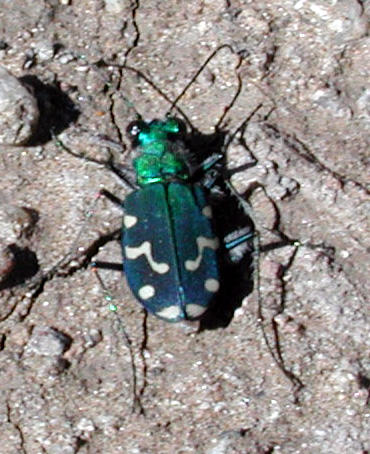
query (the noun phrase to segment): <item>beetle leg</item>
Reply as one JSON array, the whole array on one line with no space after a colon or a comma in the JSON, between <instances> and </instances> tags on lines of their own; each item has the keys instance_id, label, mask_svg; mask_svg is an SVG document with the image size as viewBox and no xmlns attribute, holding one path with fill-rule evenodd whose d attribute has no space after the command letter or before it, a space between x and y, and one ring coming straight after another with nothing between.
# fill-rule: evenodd
<instances>
[{"instance_id":1,"label":"beetle leg","mask_svg":"<svg viewBox=\"0 0 370 454\"><path fill-rule=\"evenodd\" d=\"M110 192L110 191L103 189L101 191L100 189L99 195L105 197L116 206L122 210L124 210L124 204L123 200L122 200Z\"/></svg>"},{"instance_id":2,"label":"beetle leg","mask_svg":"<svg viewBox=\"0 0 370 454\"><path fill-rule=\"evenodd\" d=\"M226 240L224 244L225 248L228 250L232 249L246 242L255 236L255 232L247 232L249 233L242 234L236 237L229 240Z\"/></svg>"},{"instance_id":3,"label":"beetle leg","mask_svg":"<svg viewBox=\"0 0 370 454\"><path fill-rule=\"evenodd\" d=\"M117 177L121 184L123 183L128 186L132 189L138 189L138 184L137 186L134 176L133 178L134 173L131 169L121 164L115 164L111 158L105 165L113 174Z\"/></svg>"},{"instance_id":4,"label":"beetle leg","mask_svg":"<svg viewBox=\"0 0 370 454\"><path fill-rule=\"evenodd\" d=\"M118 271L122 272L123 266L122 262L120 263L109 262L101 261L95 261L90 263L90 265L92 269L105 269L114 271Z\"/></svg>"},{"instance_id":5,"label":"beetle leg","mask_svg":"<svg viewBox=\"0 0 370 454\"><path fill-rule=\"evenodd\" d=\"M197 170L202 170L204 174L211 169L219 162L223 159L224 159L224 154L220 153L214 153L207 158L202 162L200 164Z\"/></svg>"}]
</instances>

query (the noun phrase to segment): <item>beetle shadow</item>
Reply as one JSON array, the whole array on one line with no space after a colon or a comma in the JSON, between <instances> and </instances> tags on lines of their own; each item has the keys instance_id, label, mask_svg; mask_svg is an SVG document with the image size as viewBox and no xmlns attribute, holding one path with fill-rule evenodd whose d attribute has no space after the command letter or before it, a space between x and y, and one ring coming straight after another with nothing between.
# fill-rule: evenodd
<instances>
[{"instance_id":1,"label":"beetle shadow","mask_svg":"<svg viewBox=\"0 0 370 454\"><path fill-rule=\"evenodd\" d=\"M237 196L231 193L230 189L226 183L229 173L224 148L229 136L227 131L219 130L212 134L206 135L194 129L184 136L184 142L197 166L212 155L219 154L223 156L212 169L214 183L210 189L209 202L212 207L214 228L221 244L219 257L220 279L220 287L209 309L200 321L200 330L209 330L228 326L234 315L235 310L240 307L243 299L253 291L253 238L248 239L244 243L229 251L225 248L225 239L241 232L253 235L255 229L252 221L243 208L241 203Z\"/></svg>"},{"instance_id":2,"label":"beetle shadow","mask_svg":"<svg viewBox=\"0 0 370 454\"><path fill-rule=\"evenodd\" d=\"M80 114L80 112L69 96L60 89L57 84L45 84L35 76L31 75L27 75L19 78L20 82L30 89L37 101L40 114L38 126L30 139L27 143L27 146L34 146L46 144L52 138L51 135L52 132L57 135L67 128L72 123L76 122Z\"/></svg>"},{"instance_id":3,"label":"beetle shadow","mask_svg":"<svg viewBox=\"0 0 370 454\"><path fill-rule=\"evenodd\" d=\"M242 245L236 247L243 252L228 251L222 243L222 239L229 235L242 229L246 230L253 235L254 229L252 221L242 210L238 201L232 194L228 194L226 197L216 203L211 203L213 209L215 225L215 229L221 242L219 261L220 273L220 288L213 301L209 309L200 323L200 329L216 329L222 327L227 327L232 320L236 309L240 307L244 298L252 293L254 284L253 279L253 239L249 239Z\"/></svg>"},{"instance_id":4,"label":"beetle shadow","mask_svg":"<svg viewBox=\"0 0 370 454\"><path fill-rule=\"evenodd\" d=\"M22 248L14 244L8 246L9 253L12 257L12 261L11 268L8 273L6 277L0 283L0 291L14 287L24 283L30 278L36 275L39 270L39 265L36 254L31 250L28 247Z\"/></svg>"}]
</instances>

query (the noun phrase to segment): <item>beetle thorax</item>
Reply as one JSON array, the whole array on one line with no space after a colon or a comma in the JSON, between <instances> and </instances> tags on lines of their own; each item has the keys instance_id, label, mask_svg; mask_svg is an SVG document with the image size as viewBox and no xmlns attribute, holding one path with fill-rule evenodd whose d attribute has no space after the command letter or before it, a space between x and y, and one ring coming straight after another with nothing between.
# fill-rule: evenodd
<instances>
[{"instance_id":1,"label":"beetle thorax","mask_svg":"<svg viewBox=\"0 0 370 454\"><path fill-rule=\"evenodd\" d=\"M170 151L165 150L160 155L148 153L142 153L135 159L133 163L137 176L137 181L140 186L144 186L148 184L161 182L163 183L173 181L183 181L188 179L189 173L187 166L183 159L178 155Z\"/></svg>"},{"instance_id":2,"label":"beetle thorax","mask_svg":"<svg viewBox=\"0 0 370 454\"><path fill-rule=\"evenodd\" d=\"M158 120L154 120L150 122L140 121L134 122L128 129L133 141L134 146L138 152L138 157L132 162L137 175L137 183L142 187L154 183L163 183L188 180L189 174L189 169L183 156L184 146L181 140L181 130L180 123L174 118L169 117L164 121Z\"/></svg>"}]
</instances>

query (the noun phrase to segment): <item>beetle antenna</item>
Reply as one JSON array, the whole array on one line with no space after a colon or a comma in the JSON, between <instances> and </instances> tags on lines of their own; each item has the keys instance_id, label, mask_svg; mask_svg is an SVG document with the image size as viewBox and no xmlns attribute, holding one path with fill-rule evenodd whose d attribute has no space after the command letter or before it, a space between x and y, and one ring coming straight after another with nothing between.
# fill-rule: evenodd
<instances>
[{"instance_id":1,"label":"beetle antenna","mask_svg":"<svg viewBox=\"0 0 370 454\"><path fill-rule=\"evenodd\" d=\"M195 82L198 77L204 70L213 57L219 53L223 49L229 49L233 53L235 53L234 49L228 44L221 44L223 45L216 48L207 58L187 84L185 86L179 95L176 97L167 113L168 116L174 108L178 109L177 104L187 91L191 85ZM241 62L239 62L236 68L239 68ZM240 84L242 79L239 78ZM238 90L240 93L240 88Z\"/></svg>"},{"instance_id":2,"label":"beetle antenna","mask_svg":"<svg viewBox=\"0 0 370 454\"><path fill-rule=\"evenodd\" d=\"M193 128L190 120L187 116L182 109L176 106L174 101L172 101L170 97L162 90L147 76L141 71L136 68L129 65L120 65L108 63L105 63L105 65L114 67L118 68L122 70L127 70L133 72L141 78L151 87L166 101L172 106L170 110L175 108L180 115L191 128L192 130ZM128 99L129 107L134 106ZM136 114L141 118L141 114L140 116L135 109Z\"/></svg>"},{"instance_id":3,"label":"beetle antenna","mask_svg":"<svg viewBox=\"0 0 370 454\"><path fill-rule=\"evenodd\" d=\"M123 99L125 103L128 108L133 110L135 113L137 121L138 120L142 120L143 117L142 116L136 109L133 102L126 96L120 93L121 100L122 99Z\"/></svg>"},{"instance_id":4,"label":"beetle antenna","mask_svg":"<svg viewBox=\"0 0 370 454\"><path fill-rule=\"evenodd\" d=\"M104 283L96 267L93 266L92 269L104 293L104 297L108 304L108 310L113 314L114 318L114 322L116 329L122 336L124 342L129 352L132 375L132 394L133 398L132 403L132 411L134 414L137 410L142 415L144 411L137 389L137 369L131 340L124 325L122 318L117 313L118 309L117 305L113 302L114 298L110 293Z\"/></svg>"},{"instance_id":5,"label":"beetle antenna","mask_svg":"<svg viewBox=\"0 0 370 454\"><path fill-rule=\"evenodd\" d=\"M234 105L236 102L241 92L242 88L242 79L240 75L237 71L237 70L240 66L241 62L241 57L239 57L239 62L235 69L237 77L238 82L238 86L236 91L231 102L224 108L224 112L223 112L215 126L215 131L220 131L218 130L222 129L222 124L224 120L228 113Z\"/></svg>"},{"instance_id":6,"label":"beetle antenna","mask_svg":"<svg viewBox=\"0 0 370 454\"><path fill-rule=\"evenodd\" d=\"M223 44L217 48L210 54L191 79L186 85L177 97L173 100L162 90L146 75L141 71L136 68L126 64L122 65L100 61L99 64L102 65L119 68L121 70L127 70L133 72L141 78L159 94L164 99L170 104L170 107L165 116L171 115L171 112L175 109L184 120L192 131L194 128L190 120L181 108L177 105L180 100L185 94L189 88L203 71L211 60L222 50L226 48L230 50L234 55L236 53L230 44ZM238 87L231 103L225 109L215 128L217 131L227 114L234 104L241 91L242 85L242 81L240 76L238 73ZM127 102L129 107L134 109L140 120L141 116L136 110L131 101L124 97ZM240 66L243 58L239 56L239 61L236 67L236 71Z\"/></svg>"},{"instance_id":7,"label":"beetle antenna","mask_svg":"<svg viewBox=\"0 0 370 454\"><path fill-rule=\"evenodd\" d=\"M242 121L242 122L231 135L230 133L224 146L225 151L230 145L238 134L240 133L242 137L248 125L248 124L251 120L263 106L263 105L264 104L260 103L251 111L247 118ZM221 121L219 121L217 125L216 126L216 131L220 126ZM219 120L221 120L226 117L224 116L227 114L224 114L222 118ZM234 99L236 99L235 96ZM226 109L229 110L229 108Z\"/></svg>"}]
</instances>

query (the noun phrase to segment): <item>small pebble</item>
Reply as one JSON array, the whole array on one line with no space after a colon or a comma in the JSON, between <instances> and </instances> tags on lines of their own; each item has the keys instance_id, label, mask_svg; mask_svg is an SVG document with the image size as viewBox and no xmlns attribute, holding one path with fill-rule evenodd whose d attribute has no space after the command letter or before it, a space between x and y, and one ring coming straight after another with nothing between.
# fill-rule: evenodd
<instances>
[{"instance_id":1,"label":"small pebble","mask_svg":"<svg viewBox=\"0 0 370 454\"><path fill-rule=\"evenodd\" d=\"M36 44L35 51L36 51L38 60L42 61L46 61L51 60L54 56L55 51L54 48L53 43L50 43L52 42L45 40L47 41L41 41Z\"/></svg>"},{"instance_id":2,"label":"small pebble","mask_svg":"<svg viewBox=\"0 0 370 454\"><path fill-rule=\"evenodd\" d=\"M16 261L14 255L8 245L5 245L4 241L0 239L0 284L6 281L7 278L9 277L15 266Z\"/></svg>"},{"instance_id":3,"label":"small pebble","mask_svg":"<svg viewBox=\"0 0 370 454\"><path fill-rule=\"evenodd\" d=\"M117 14L123 12L126 6L125 3L126 3L125 0L105 0L105 8L107 12L115 14L116 13Z\"/></svg>"},{"instance_id":4,"label":"small pebble","mask_svg":"<svg viewBox=\"0 0 370 454\"><path fill-rule=\"evenodd\" d=\"M15 146L24 144L31 138L37 127L39 116L39 112L37 100L21 82L4 68L0 66L0 144L5 145L11 145Z\"/></svg>"},{"instance_id":5,"label":"small pebble","mask_svg":"<svg viewBox=\"0 0 370 454\"><path fill-rule=\"evenodd\" d=\"M27 350L38 355L47 356L59 356L63 354L70 346L72 341L70 337L54 328L50 327L40 326L36 326L33 331L31 338L27 345Z\"/></svg>"},{"instance_id":6,"label":"small pebble","mask_svg":"<svg viewBox=\"0 0 370 454\"><path fill-rule=\"evenodd\" d=\"M68 52L64 53L59 55L61 56L58 57L61 64L67 64L72 61L76 59L74 55L72 53Z\"/></svg>"},{"instance_id":7,"label":"small pebble","mask_svg":"<svg viewBox=\"0 0 370 454\"><path fill-rule=\"evenodd\" d=\"M37 211L30 208L25 207L21 207L14 205L7 205L4 211L7 213L7 219L11 222L13 232L17 238L25 237L29 237L32 233L37 222L39 218Z\"/></svg>"}]
</instances>

